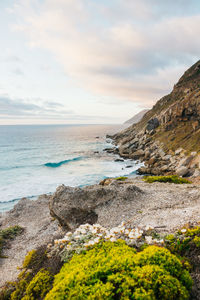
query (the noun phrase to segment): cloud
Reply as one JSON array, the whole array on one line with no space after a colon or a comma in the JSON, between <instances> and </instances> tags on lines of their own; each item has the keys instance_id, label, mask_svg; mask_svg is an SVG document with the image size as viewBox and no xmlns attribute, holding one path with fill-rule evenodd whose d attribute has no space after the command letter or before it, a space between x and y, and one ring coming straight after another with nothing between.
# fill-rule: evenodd
<instances>
[{"instance_id":1,"label":"cloud","mask_svg":"<svg viewBox=\"0 0 200 300\"><path fill-rule=\"evenodd\" d=\"M102 122L109 121L117 122L117 117L113 116L114 117L107 117L99 115L91 115L77 114L71 110L67 110L64 105L55 102L49 101L42 101L42 99L29 100L19 99L14 99L6 95L0 95L0 125L2 120L9 120L13 121L20 120L25 120L26 123L30 121L33 122L37 120L44 122L49 121L58 123L75 122L77 121L80 122L94 123L95 121Z\"/></svg>"},{"instance_id":2,"label":"cloud","mask_svg":"<svg viewBox=\"0 0 200 300\"><path fill-rule=\"evenodd\" d=\"M6 57L5 61L11 63L9 62L14 63L18 63L22 62L21 58L15 55L10 55Z\"/></svg>"},{"instance_id":3,"label":"cloud","mask_svg":"<svg viewBox=\"0 0 200 300\"><path fill-rule=\"evenodd\" d=\"M24 74L24 73L20 68L16 68L11 72L14 74L19 76L23 76Z\"/></svg>"},{"instance_id":4,"label":"cloud","mask_svg":"<svg viewBox=\"0 0 200 300\"><path fill-rule=\"evenodd\" d=\"M166 93L168 93L170 89L184 70L198 59L200 46L200 42L198 38L200 25L200 9L198 1L193 0L189 2L185 0L174 1L146 0L122 0L97 2L92 0L46 0L42 2L33 0L23 1L16 4L13 11L22 18L24 22L14 28L25 32L29 38L31 47L41 47L49 50L54 54L69 76L76 79L77 83L89 91L102 96L109 96L145 104L149 106Z\"/></svg>"},{"instance_id":5,"label":"cloud","mask_svg":"<svg viewBox=\"0 0 200 300\"><path fill-rule=\"evenodd\" d=\"M65 117L68 115L73 115L74 113L70 110L66 110L62 105L57 103L44 101L43 103L40 99L40 105L30 101L22 99L15 99L11 98L8 96L0 96L0 118L6 118L15 117L26 118L30 116L33 117L41 117L50 118Z\"/></svg>"}]
</instances>

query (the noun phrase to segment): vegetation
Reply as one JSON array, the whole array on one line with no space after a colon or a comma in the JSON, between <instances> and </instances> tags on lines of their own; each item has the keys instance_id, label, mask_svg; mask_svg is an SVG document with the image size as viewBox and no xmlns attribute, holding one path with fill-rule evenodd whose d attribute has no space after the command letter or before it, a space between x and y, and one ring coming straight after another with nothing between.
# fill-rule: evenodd
<instances>
[{"instance_id":1,"label":"vegetation","mask_svg":"<svg viewBox=\"0 0 200 300\"><path fill-rule=\"evenodd\" d=\"M22 300L26 300L43 299L49 290L51 289L53 280L53 275L48 271L44 269L41 269L27 286L26 290L25 295L22 299Z\"/></svg>"},{"instance_id":2,"label":"vegetation","mask_svg":"<svg viewBox=\"0 0 200 300\"><path fill-rule=\"evenodd\" d=\"M54 276L56 274L60 271L62 264L59 256L48 258L46 252L47 248L46 245L34 250L30 251L25 258L23 263L22 270L18 277L17 281L8 283L1 289L0 294L0 300L22 300L43 299L48 291L51 290Z\"/></svg>"},{"instance_id":3,"label":"vegetation","mask_svg":"<svg viewBox=\"0 0 200 300\"><path fill-rule=\"evenodd\" d=\"M194 131L193 127L192 126L192 121L187 120L189 121L185 122L179 122L176 127L172 130L170 130L166 131L161 125L153 137L155 139L153 140L158 140L162 143L164 144L164 150L168 151L170 150L174 151L181 147L183 148L189 153L194 150L198 152L200 151L199 131Z\"/></svg>"},{"instance_id":4,"label":"vegetation","mask_svg":"<svg viewBox=\"0 0 200 300\"><path fill-rule=\"evenodd\" d=\"M7 246L5 245L11 240L15 238L15 237L23 232L23 228L17 225L15 226L9 227L5 229L0 230L0 258L4 257L2 255L3 248Z\"/></svg>"},{"instance_id":5,"label":"vegetation","mask_svg":"<svg viewBox=\"0 0 200 300\"><path fill-rule=\"evenodd\" d=\"M150 246L141 252L137 253L134 249L128 246L122 240L114 243L110 242L106 242L97 245L90 250L82 253L78 255L74 255L72 259L63 266L60 272L55 278L53 289L47 295L45 300L62 299L154 299L188 299L190 290L192 283L189 273L183 267L180 260L166 249L154 246Z\"/></svg>"},{"instance_id":6,"label":"vegetation","mask_svg":"<svg viewBox=\"0 0 200 300\"><path fill-rule=\"evenodd\" d=\"M175 175L170 175L168 176L144 176L143 180L149 183L158 182L162 182L166 183L166 182L170 183L181 184L190 184L191 182L189 180L179 177Z\"/></svg>"},{"instance_id":7,"label":"vegetation","mask_svg":"<svg viewBox=\"0 0 200 300\"><path fill-rule=\"evenodd\" d=\"M111 229L112 237L115 232L115 237L114 241L104 241L101 239L95 243L88 242L88 247L83 248L78 239L76 242L79 247L67 261L61 264L58 252L54 256L54 252L49 251L49 245L29 252L26 257L23 264L23 269L16 282L7 283L0 293L0 300L33 300L44 299L48 300L67 299L166 299L199 299L198 281L199 275L200 239L200 226L190 228L189 224L174 234L163 236L158 234L154 229L147 226L143 233L136 232L133 240L138 240L138 245L129 244L133 234L130 230L126 240L116 238L122 235L123 224L118 228ZM72 235L56 241L55 246L63 251L63 245L71 245ZM73 238L79 234L83 238L85 233L87 236L86 228L82 225L77 231ZM91 230L96 232L95 235L102 234L103 227L97 226ZM194 286L191 292L192 282L189 272L192 272L192 276L194 280ZM149 242L154 244L147 245ZM146 241L146 245L142 240Z\"/></svg>"},{"instance_id":8,"label":"vegetation","mask_svg":"<svg viewBox=\"0 0 200 300\"><path fill-rule=\"evenodd\" d=\"M122 176L115 178L116 180L120 181L124 181L129 177Z\"/></svg>"}]
</instances>

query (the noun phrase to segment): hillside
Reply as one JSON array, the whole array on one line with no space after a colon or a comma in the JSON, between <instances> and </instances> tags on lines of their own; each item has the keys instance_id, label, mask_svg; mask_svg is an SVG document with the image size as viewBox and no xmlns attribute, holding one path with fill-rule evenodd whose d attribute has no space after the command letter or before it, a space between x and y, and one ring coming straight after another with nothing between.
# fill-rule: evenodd
<instances>
[{"instance_id":1,"label":"hillside","mask_svg":"<svg viewBox=\"0 0 200 300\"><path fill-rule=\"evenodd\" d=\"M157 164L154 169L153 173L158 174L168 172L172 173L176 171L179 165L180 159L173 163L173 158L168 156L168 160L172 159L167 165L162 163L160 165L158 162L163 160L164 154L174 156L176 150L183 149L180 151L180 158L187 157L192 152L198 152L195 154L193 153L193 159L188 159L194 163L192 170L187 175L191 175L194 170L199 168L199 158L198 154L200 151L200 60L187 70L175 85L171 93L160 99L143 117L140 122L131 126L112 137L119 148L120 156L144 160L151 170L153 159L148 163L149 158L152 158L152 152ZM157 170L163 165L165 165L164 170ZM155 147L159 152L154 153ZM152 173L149 169L147 173ZM150 149L150 154L147 153Z\"/></svg>"},{"instance_id":2,"label":"hillside","mask_svg":"<svg viewBox=\"0 0 200 300\"><path fill-rule=\"evenodd\" d=\"M123 123L128 125L130 125L138 123L143 117L146 112L150 110L147 109L145 109L141 111L125 122Z\"/></svg>"}]
</instances>

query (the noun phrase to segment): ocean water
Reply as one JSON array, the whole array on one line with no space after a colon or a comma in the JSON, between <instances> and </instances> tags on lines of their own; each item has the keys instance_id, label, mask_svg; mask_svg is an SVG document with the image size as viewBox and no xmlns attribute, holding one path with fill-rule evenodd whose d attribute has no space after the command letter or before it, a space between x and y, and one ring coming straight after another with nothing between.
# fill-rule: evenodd
<instances>
[{"instance_id":1,"label":"ocean water","mask_svg":"<svg viewBox=\"0 0 200 300\"><path fill-rule=\"evenodd\" d=\"M82 186L96 183L107 177L135 174L136 169L139 167L134 161L127 160L123 162L115 162L116 155L109 154L102 150L106 147L112 147L111 141L106 141L105 134L116 132L118 127L113 125L35 125L31 126L0 126L0 211L10 210L16 202L23 197L28 197L34 199L41 194L54 192L59 185L63 184L71 186Z\"/></svg>"}]
</instances>

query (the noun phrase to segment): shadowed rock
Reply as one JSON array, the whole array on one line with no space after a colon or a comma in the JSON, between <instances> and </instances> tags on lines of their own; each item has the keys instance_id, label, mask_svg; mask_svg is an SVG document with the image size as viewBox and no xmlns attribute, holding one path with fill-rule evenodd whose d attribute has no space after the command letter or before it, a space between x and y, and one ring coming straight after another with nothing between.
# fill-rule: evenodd
<instances>
[{"instance_id":1,"label":"shadowed rock","mask_svg":"<svg viewBox=\"0 0 200 300\"><path fill-rule=\"evenodd\" d=\"M107 186L98 185L88 186L83 188L75 187L68 187L63 185L57 188L56 192L52 196L49 203L50 211L51 215L57 219L62 226L69 230L73 230L81 224L87 223L92 224L96 223L98 219L98 215L96 211L97 208L106 206L109 211L109 205L114 201L131 201L135 199L138 195L142 193L142 190L137 187L133 185L122 185L116 182L114 182Z\"/></svg>"}]
</instances>

